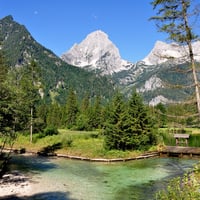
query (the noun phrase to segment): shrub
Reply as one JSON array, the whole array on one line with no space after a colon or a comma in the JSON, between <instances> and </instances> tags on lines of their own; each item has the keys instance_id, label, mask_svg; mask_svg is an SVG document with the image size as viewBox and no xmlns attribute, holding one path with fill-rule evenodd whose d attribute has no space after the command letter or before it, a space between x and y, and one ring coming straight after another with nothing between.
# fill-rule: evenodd
<instances>
[{"instance_id":1,"label":"shrub","mask_svg":"<svg viewBox=\"0 0 200 200\"><path fill-rule=\"evenodd\" d=\"M44 130L44 135L47 136L57 135L59 133L57 128L53 126L49 126L51 127L46 127Z\"/></svg>"}]
</instances>

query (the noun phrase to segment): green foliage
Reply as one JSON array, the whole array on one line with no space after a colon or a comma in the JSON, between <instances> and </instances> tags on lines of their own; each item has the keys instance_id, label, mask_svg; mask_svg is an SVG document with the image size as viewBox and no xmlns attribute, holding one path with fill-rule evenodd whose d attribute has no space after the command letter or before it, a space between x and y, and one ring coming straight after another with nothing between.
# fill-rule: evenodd
<instances>
[{"instance_id":1,"label":"green foliage","mask_svg":"<svg viewBox=\"0 0 200 200\"><path fill-rule=\"evenodd\" d=\"M64 148L68 147L72 147L73 143L73 138L70 136L66 137L63 137L62 141L62 145Z\"/></svg>"},{"instance_id":2,"label":"green foliage","mask_svg":"<svg viewBox=\"0 0 200 200\"><path fill-rule=\"evenodd\" d=\"M189 146L194 147L200 147L200 135L198 134L193 134L195 135L190 135L188 143Z\"/></svg>"},{"instance_id":3,"label":"green foliage","mask_svg":"<svg viewBox=\"0 0 200 200\"><path fill-rule=\"evenodd\" d=\"M89 122L89 126L93 128L93 129L97 129L102 127L102 122L103 124L102 119L103 121L102 116L102 111L101 98L102 97L99 96L95 97L94 102L94 104L90 106L88 114Z\"/></svg>"},{"instance_id":4,"label":"green foliage","mask_svg":"<svg viewBox=\"0 0 200 200\"><path fill-rule=\"evenodd\" d=\"M67 128L71 128L76 125L77 116L78 112L78 106L77 97L74 91L74 90L71 89L69 94L67 98L66 109L66 123L65 121Z\"/></svg>"},{"instance_id":5,"label":"green foliage","mask_svg":"<svg viewBox=\"0 0 200 200\"><path fill-rule=\"evenodd\" d=\"M133 91L132 95L128 101L128 105L127 112L123 121L124 132L125 132L127 136L128 136L132 135L130 141L127 141L130 146L129 148L136 149L144 149L154 144L156 144L156 138L154 124L148 112L147 108L144 104L142 99L140 95Z\"/></svg>"},{"instance_id":6,"label":"green foliage","mask_svg":"<svg viewBox=\"0 0 200 200\"><path fill-rule=\"evenodd\" d=\"M167 107L162 104L160 102L159 104L155 106L155 110L158 123L159 128L160 127L164 127L167 123L166 108Z\"/></svg>"},{"instance_id":7,"label":"green foliage","mask_svg":"<svg viewBox=\"0 0 200 200\"><path fill-rule=\"evenodd\" d=\"M94 128L90 125L89 120L89 118L87 114L86 113L82 113L80 114L79 114L76 121L76 125L75 129L78 130L84 130L89 131L93 129Z\"/></svg>"},{"instance_id":8,"label":"green foliage","mask_svg":"<svg viewBox=\"0 0 200 200\"><path fill-rule=\"evenodd\" d=\"M121 131L118 126L120 122L122 116L124 112L124 103L122 95L119 91L116 91L116 92L111 102L107 108L106 117L107 115L107 121L106 121L104 126L104 130L103 134L105 135L105 145L106 149L120 149L120 133Z\"/></svg>"},{"instance_id":9,"label":"green foliage","mask_svg":"<svg viewBox=\"0 0 200 200\"><path fill-rule=\"evenodd\" d=\"M62 123L61 125L61 120L62 114L61 116L62 111L61 107L58 103L54 103L48 106L48 110L46 116L46 122L47 126L50 126L61 127Z\"/></svg>"},{"instance_id":10,"label":"green foliage","mask_svg":"<svg viewBox=\"0 0 200 200\"><path fill-rule=\"evenodd\" d=\"M175 138L174 138L173 134L170 134L168 130L166 131L160 131L160 135L161 137L159 143L164 143L164 145L173 146L177 145L176 144Z\"/></svg>"},{"instance_id":11,"label":"green foliage","mask_svg":"<svg viewBox=\"0 0 200 200\"><path fill-rule=\"evenodd\" d=\"M156 194L156 200L193 200L200 199L200 194L198 190L199 190L199 184L192 173L191 174L187 173L189 174L185 174L184 177L180 178L182 177L175 178L171 180L166 189L161 191Z\"/></svg>"},{"instance_id":12,"label":"green foliage","mask_svg":"<svg viewBox=\"0 0 200 200\"><path fill-rule=\"evenodd\" d=\"M149 115L146 107L143 103L141 98L134 90L128 102L124 102L120 93L117 93L114 97L112 102L111 109L108 115L110 115L105 125L105 129L104 133L106 138L105 139L105 147L109 149L119 149L123 150L132 149L146 149L152 145L156 144L156 138L154 125Z\"/></svg>"},{"instance_id":13,"label":"green foliage","mask_svg":"<svg viewBox=\"0 0 200 200\"><path fill-rule=\"evenodd\" d=\"M5 83L7 78L7 68L5 65L3 57L2 51L0 51L0 88L0 134L5 133L10 129L11 129L13 122L13 112L11 106L12 98L10 90L7 87Z\"/></svg>"},{"instance_id":14,"label":"green foliage","mask_svg":"<svg viewBox=\"0 0 200 200\"><path fill-rule=\"evenodd\" d=\"M188 12L192 10L191 6L192 2L191 0L166 0L158 1L160 0L155 0L151 2L151 3L154 9L156 8L158 9L157 16L151 17L151 20L155 20L157 22L157 26L159 30L159 31L167 33L169 35L169 39L179 43L188 43L188 41L191 41L197 38L197 34L196 36L192 31L192 26L193 25L189 26L189 21L192 25L192 22L188 20L190 19L192 15L193 14ZM197 16L197 10L194 10L194 12Z\"/></svg>"},{"instance_id":15,"label":"green foliage","mask_svg":"<svg viewBox=\"0 0 200 200\"><path fill-rule=\"evenodd\" d=\"M93 129L93 128L90 122L91 110L92 105L91 104L91 100L88 93L87 92L83 99L80 103L80 111L77 117L76 125L75 129L78 130L88 130L88 131Z\"/></svg>"},{"instance_id":16,"label":"green foliage","mask_svg":"<svg viewBox=\"0 0 200 200\"><path fill-rule=\"evenodd\" d=\"M40 81L43 85L42 90L44 95L43 100L47 103L51 103L53 100L62 105L66 104L66 98L70 92L70 88L73 87L77 94L79 94L79 99L84 98L85 93L88 93L92 98L101 94L105 99L109 99L113 92L113 84L110 79L110 77L104 77L99 75L94 72L90 72L81 68L69 65L64 62L50 50L45 48L34 40L34 39L24 26L19 24L13 20L12 16L8 16L0 20L1 34L2 39L3 37L2 47L5 51L5 56L8 62L8 66L12 66L13 68L16 66L26 66L33 60L37 61L40 71ZM52 93L57 94L52 100L51 93Z\"/></svg>"},{"instance_id":17,"label":"green foliage","mask_svg":"<svg viewBox=\"0 0 200 200\"><path fill-rule=\"evenodd\" d=\"M11 90L9 86L8 88L7 81L7 77L8 79L7 73L8 71L5 62L2 50L0 48L0 140L0 159L1 157L0 164L0 178L3 176L7 169L7 165L10 158L10 153L7 153L5 157L4 150L5 146L12 148L13 145L16 138L16 129L18 117L18 113L16 109L15 110L16 106L14 99L14 95Z\"/></svg>"},{"instance_id":18,"label":"green foliage","mask_svg":"<svg viewBox=\"0 0 200 200\"><path fill-rule=\"evenodd\" d=\"M158 143L163 144L169 146L175 146L176 144L175 138L174 137L174 133L181 133L181 134L185 133L190 135L188 141L188 146L191 147L200 147L200 137L199 132L197 133L192 133L192 131L193 129L190 130L186 129L168 129L162 128L164 129L159 129L159 139Z\"/></svg>"},{"instance_id":19,"label":"green foliage","mask_svg":"<svg viewBox=\"0 0 200 200\"><path fill-rule=\"evenodd\" d=\"M44 125L44 127L48 126L49 124L47 126L47 119L49 112L50 109L51 111L51 105L48 105L43 102L41 104L37 105L36 109L36 113L37 119L40 123ZM38 132L40 132L39 130Z\"/></svg>"},{"instance_id":20,"label":"green foliage","mask_svg":"<svg viewBox=\"0 0 200 200\"><path fill-rule=\"evenodd\" d=\"M86 96L81 103L80 109L79 112L76 123L76 129L79 130L90 130L102 128L104 119L103 112L103 107L102 100L100 96L96 96L94 99L94 102L91 101L91 97L90 99L88 96Z\"/></svg>"},{"instance_id":21,"label":"green foliage","mask_svg":"<svg viewBox=\"0 0 200 200\"><path fill-rule=\"evenodd\" d=\"M57 135L59 133L57 128L53 126L48 126L50 127L46 127L44 130L44 135L47 136Z\"/></svg>"},{"instance_id":22,"label":"green foliage","mask_svg":"<svg viewBox=\"0 0 200 200\"><path fill-rule=\"evenodd\" d=\"M195 91L197 106L198 113L200 114L200 102L198 76L198 72L196 69L196 65L194 55L194 49L192 44L199 36L192 32L195 30L194 25L194 20L200 13L193 0L188 0L155 0L151 2L154 9L157 9L157 15L150 18L151 20L155 20L159 31L163 32L168 34L170 40L174 41L181 45L187 45L187 49L185 53L181 59L185 59L185 62L189 62L191 65L186 68L188 69L183 69L179 67L179 73L173 73L175 76L172 75L171 77L175 82L179 82L182 76L186 82L190 82L192 76L192 83L189 87L190 89L193 83L193 88L189 92L191 96L191 91ZM181 86L180 84L171 86L178 90L182 88L182 92L187 93L186 90L187 86L184 82ZM168 57L168 60L174 60L174 57Z\"/></svg>"},{"instance_id":23,"label":"green foliage","mask_svg":"<svg viewBox=\"0 0 200 200\"><path fill-rule=\"evenodd\" d=\"M19 149L24 148L28 151L32 151L37 152L47 148L53 147L57 144L61 144L55 153L63 154L68 155L79 156L91 158L126 158L135 157L140 155L145 152L137 151L123 151L114 149L110 150L104 148L104 136L98 130L92 131L79 131L64 129L59 129L59 134L50 136L45 136L45 137L41 134L33 134L33 143L30 143L28 134L19 134L15 143L14 146L15 149Z\"/></svg>"},{"instance_id":24,"label":"green foliage","mask_svg":"<svg viewBox=\"0 0 200 200\"><path fill-rule=\"evenodd\" d=\"M21 79L19 83L21 88L24 93L24 96L25 102L29 108L32 107L34 107L37 101L38 102L40 99L39 92L38 92L40 88L38 84L39 84L40 79L39 74L39 69L37 65L33 60L30 64L25 67L21 68L21 70L20 72L22 75Z\"/></svg>"}]
</instances>

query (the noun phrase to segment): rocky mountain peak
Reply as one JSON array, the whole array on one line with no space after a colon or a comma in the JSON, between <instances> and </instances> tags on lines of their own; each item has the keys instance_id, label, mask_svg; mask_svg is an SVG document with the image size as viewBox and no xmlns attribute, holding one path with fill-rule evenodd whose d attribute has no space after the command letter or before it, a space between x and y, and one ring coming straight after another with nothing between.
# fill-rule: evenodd
<instances>
[{"instance_id":1,"label":"rocky mountain peak","mask_svg":"<svg viewBox=\"0 0 200 200\"><path fill-rule=\"evenodd\" d=\"M88 68L91 70L97 70L101 72L103 74L111 74L122 70L125 69L128 64L128 62L122 59L121 58L118 48L112 43L107 34L100 30L98 30L91 33L79 44L74 44L70 50L65 53L61 56L62 59L69 64L84 68Z\"/></svg>"},{"instance_id":2,"label":"rocky mountain peak","mask_svg":"<svg viewBox=\"0 0 200 200\"><path fill-rule=\"evenodd\" d=\"M94 39L98 41L96 42L100 42L102 38L103 39L105 40L103 41L108 40L109 41L108 35L104 32L100 30L96 30L98 31L95 31L87 35L86 39L90 40L91 38L91 40Z\"/></svg>"},{"instance_id":3,"label":"rocky mountain peak","mask_svg":"<svg viewBox=\"0 0 200 200\"><path fill-rule=\"evenodd\" d=\"M168 44L164 42L160 41L157 41L154 46L150 53L143 59L146 65L156 65L161 64L168 61L172 61L176 63L182 63L186 62L189 58L188 53L188 49L186 45L180 45L176 43L172 43ZM200 61L200 41L197 41L192 44L195 57L196 62L197 61Z\"/></svg>"}]
</instances>

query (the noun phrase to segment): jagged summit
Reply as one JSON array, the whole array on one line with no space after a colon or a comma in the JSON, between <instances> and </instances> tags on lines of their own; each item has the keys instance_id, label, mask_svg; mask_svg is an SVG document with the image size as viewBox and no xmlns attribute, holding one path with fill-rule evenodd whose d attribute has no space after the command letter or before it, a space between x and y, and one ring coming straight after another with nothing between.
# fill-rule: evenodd
<instances>
[{"instance_id":1,"label":"jagged summit","mask_svg":"<svg viewBox=\"0 0 200 200\"><path fill-rule=\"evenodd\" d=\"M69 88L74 88L81 99L87 90L92 97L100 94L107 99L113 94L114 87L119 87L126 96L132 92L132 88L136 88L137 91L141 93L146 103L154 105L160 103L168 103L176 101L181 101L190 97L193 92L189 86L187 90L178 88L168 88L167 85L193 85L192 76L187 73L178 73L173 67L185 67L189 67L187 63L179 63L186 53L187 47L178 45L174 43L168 44L160 41L156 42L155 46L145 59L134 64L126 61L121 58L118 48L111 42L107 34L100 30L94 32L90 34L79 44L75 44L67 53L62 56L63 60L65 58L70 65L59 58L50 50L37 43L28 31L25 26L19 24L13 20L12 16L8 16L0 20L1 34L2 41L0 48L8 55L12 55L7 58L8 66L26 66L32 60L36 60L38 64L41 68L44 85L44 96L49 102L54 99L54 94L58 94L55 99L64 104ZM192 44L196 61L200 61L200 40ZM173 65L167 62L170 57L174 61ZM103 75L111 74L111 76L98 76ZM198 72L198 79L200 75ZM77 65L77 67L71 65Z\"/></svg>"},{"instance_id":2,"label":"jagged summit","mask_svg":"<svg viewBox=\"0 0 200 200\"><path fill-rule=\"evenodd\" d=\"M165 62L170 60L177 63L183 63L187 61L189 59L188 54L188 50L187 46L182 45L182 46L176 43L172 43L168 44L164 42L160 41L157 41L154 46L154 47L151 51L143 60L144 61L146 65L157 65ZM200 61L200 41L197 41L192 44L193 46L194 53L195 59L196 61Z\"/></svg>"},{"instance_id":3,"label":"jagged summit","mask_svg":"<svg viewBox=\"0 0 200 200\"><path fill-rule=\"evenodd\" d=\"M122 59L119 52L118 48L110 41L108 35L104 32L100 30L98 30L91 33L79 44L74 44L70 50L65 53L61 56L62 59L69 64L74 65L80 67L86 67L92 70L98 70L103 74L111 74L118 71L125 70L127 65L128 65L128 62Z\"/></svg>"}]
</instances>

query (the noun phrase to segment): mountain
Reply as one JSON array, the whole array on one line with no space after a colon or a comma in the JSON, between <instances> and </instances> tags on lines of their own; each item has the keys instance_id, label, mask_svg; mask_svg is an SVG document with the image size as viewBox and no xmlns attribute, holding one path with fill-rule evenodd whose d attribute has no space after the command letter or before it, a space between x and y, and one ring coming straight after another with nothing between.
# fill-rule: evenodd
<instances>
[{"instance_id":1,"label":"mountain","mask_svg":"<svg viewBox=\"0 0 200 200\"><path fill-rule=\"evenodd\" d=\"M155 105L161 102L164 103L168 103L185 99L192 95L193 91L192 89L182 89L171 86L173 85L191 85L193 82L191 74L183 73L182 74L177 72L177 68L185 70L188 66L187 61L188 61L187 48L186 46L181 46L175 43L168 44L161 41L157 41L154 47L148 55L141 61L135 63L131 63L121 58L119 51L109 38L107 34L99 30L89 34L80 44L73 45L71 49L62 55L61 58L66 62L87 70L101 73L101 75L110 75L116 85L122 90L125 95L129 95L133 88L136 88L143 96L146 103ZM200 63L200 41L196 41L193 45L195 60Z\"/></svg>"},{"instance_id":2,"label":"mountain","mask_svg":"<svg viewBox=\"0 0 200 200\"><path fill-rule=\"evenodd\" d=\"M155 105L159 103L170 103L176 101L181 101L191 97L194 93L193 88L185 87L180 87L180 85L187 86L193 84L193 78L192 73L188 71L189 65L185 57L187 48L184 46L180 46L174 43L168 44L160 41L156 42L155 46L147 56L141 61L135 63L131 63L121 58L118 48L110 41L107 34L99 30L89 34L80 44L76 44L59 58L50 50L45 48L36 41L27 30L25 26L21 25L13 20L12 16L8 16L0 20L0 36L1 44L0 48L4 53L10 67L14 67L21 66L25 67L29 64L31 60L35 60L41 69L44 87L44 95L45 101L49 102L55 100L63 104L65 103L70 87L75 90L81 100L86 93L93 97L100 95L106 100L110 98L114 92L114 88L119 88L128 97L134 87L143 97L144 101L148 104ZM198 41L193 44L196 62L200 62L200 42ZM200 72L197 72L198 79L200 79ZM180 71L187 71L187 73L180 73Z\"/></svg>"},{"instance_id":3,"label":"mountain","mask_svg":"<svg viewBox=\"0 0 200 200\"><path fill-rule=\"evenodd\" d=\"M7 61L8 61L7 66L14 67L21 66L25 67L29 64L31 60L35 60L37 64L40 68L44 85L44 95L45 101L49 102L56 99L59 103L65 103L68 92L70 88L73 88L79 96L80 100L87 92L92 97L100 95L105 99L109 98L112 94L113 90L113 82L109 77L97 75L97 74L68 64L61 59L57 56L50 50L44 47L35 40L28 31L25 26L21 25L13 20L13 16L8 16L0 20L0 35L1 45L0 49L3 50L5 56Z\"/></svg>"},{"instance_id":4,"label":"mountain","mask_svg":"<svg viewBox=\"0 0 200 200\"><path fill-rule=\"evenodd\" d=\"M155 44L154 48L151 51L143 60L147 65L158 65L166 62L170 60L176 63L185 63L188 59L189 55L188 54L188 47L183 45L181 46L176 43L174 43L168 44L161 41L157 41ZM197 41L192 44L192 45L194 52L194 57L197 62L200 62L200 41Z\"/></svg>"},{"instance_id":5,"label":"mountain","mask_svg":"<svg viewBox=\"0 0 200 200\"><path fill-rule=\"evenodd\" d=\"M61 57L66 63L83 68L91 70L93 70L102 74L103 75L107 75L115 73L123 70L127 70L129 67L131 63L122 59L119 52L118 48L110 41L107 34L100 30L98 30L91 33L79 44L74 44L71 49L62 55Z\"/></svg>"}]
</instances>

